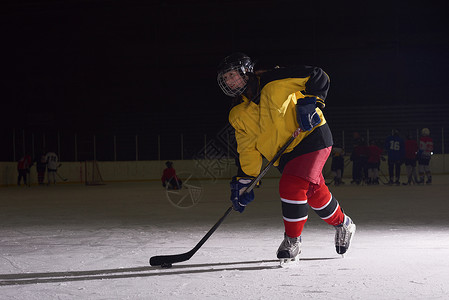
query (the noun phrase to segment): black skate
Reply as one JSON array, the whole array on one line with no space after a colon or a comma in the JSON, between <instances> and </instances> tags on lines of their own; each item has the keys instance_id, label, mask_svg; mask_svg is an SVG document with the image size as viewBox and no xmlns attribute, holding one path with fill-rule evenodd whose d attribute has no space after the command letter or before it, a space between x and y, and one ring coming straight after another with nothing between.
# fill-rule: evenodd
<instances>
[{"instance_id":1,"label":"black skate","mask_svg":"<svg viewBox=\"0 0 449 300\"><path fill-rule=\"evenodd\" d=\"M294 238L292 238L288 236L284 233L284 239L277 251L277 257L280 261L281 266L282 266L286 263L287 263L299 260L298 257L301 252L301 236Z\"/></svg>"},{"instance_id":2,"label":"black skate","mask_svg":"<svg viewBox=\"0 0 449 300\"><path fill-rule=\"evenodd\" d=\"M338 254L342 254L346 253L349 248L351 242L356 230L356 225L352 222L351 218L346 215L345 214L344 222L339 225L335 226L336 231L335 238L335 243L336 251Z\"/></svg>"}]
</instances>

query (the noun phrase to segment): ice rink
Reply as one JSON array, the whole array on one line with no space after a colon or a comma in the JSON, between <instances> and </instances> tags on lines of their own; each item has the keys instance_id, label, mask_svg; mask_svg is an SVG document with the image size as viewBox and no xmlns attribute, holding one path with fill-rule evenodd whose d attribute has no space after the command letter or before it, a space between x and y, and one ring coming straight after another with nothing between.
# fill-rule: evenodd
<instances>
[{"instance_id":1,"label":"ice rink","mask_svg":"<svg viewBox=\"0 0 449 300\"><path fill-rule=\"evenodd\" d=\"M438 175L431 186L353 186L348 184L329 188L357 225L357 231L350 250L343 258L336 254L334 246L334 229L319 219L311 209L302 237L302 254L298 265L282 269L276 259L276 250L283 238L283 227L276 179L264 179L261 188L256 190L256 200L248 206L243 214L232 212L205 244L191 259L167 269L149 266L148 260L151 256L186 252L193 248L229 207L229 186L227 180L191 183L202 188L201 198L195 206L181 209L170 203L169 199L181 206L192 200L191 194L173 201L178 194L165 191L158 182L111 183L101 186L86 186L79 184L59 184L55 186L9 187L0 189L0 299L283 299L449 299L449 175Z\"/></svg>"}]
</instances>

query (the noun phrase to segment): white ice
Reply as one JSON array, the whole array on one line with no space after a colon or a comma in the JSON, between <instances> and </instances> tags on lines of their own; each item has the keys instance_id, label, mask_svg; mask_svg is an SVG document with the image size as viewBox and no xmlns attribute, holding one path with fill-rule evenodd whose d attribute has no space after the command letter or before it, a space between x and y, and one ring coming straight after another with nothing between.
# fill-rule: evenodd
<instances>
[{"instance_id":1,"label":"white ice","mask_svg":"<svg viewBox=\"0 0 449 300\"><path fill-rule=\"evenodd\" d=\"M284 299L449 299L449 175L434 176L434 183L429 186L330 186L331 191L357 225L357 231L350 249L344 258L336 254L333 241L334 229L322 221L311 210L302 237L303 245L299 264L289 268L280 268L275 253L283 237L283 227L276 179L264 179L261 188L256 190L256 200L248 206L243 215L233 211L218 229L190 260L175 264L169 270L149 266L148 259L154 255L175 254L186 252L193 248L230 206L228 181L203 182L203 195L197 206L180 209L169 203L166 192L158 182L112 183L102 186L87 186L72 184L62 184L54 186L0 188L0 299Z\"/></svg>"}]
</instances>

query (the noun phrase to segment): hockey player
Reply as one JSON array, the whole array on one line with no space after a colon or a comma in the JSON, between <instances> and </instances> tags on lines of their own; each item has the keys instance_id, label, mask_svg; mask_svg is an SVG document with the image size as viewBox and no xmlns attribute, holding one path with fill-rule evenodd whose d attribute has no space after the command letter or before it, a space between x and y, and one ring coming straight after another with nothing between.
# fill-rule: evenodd
<instances>
[{"instance_id":1,"label":"hockey player","mask_svg":"<svg viewBox=\"0 0 449 300\"><path fill-rule=\"evenodd\" d=\"M331 156L332 156L331 171L334 177L334 185L338 186L345 183L342 181L342 177L344 172L344 156L345 152L343 148L339 146L335 145L334 145L332 149Z\"/></svg>"},{"instance_id":2,"label":"hockey player","mask_svg":"<svg viewBox=\"0 0 449 300\"><path fill-rule=\"evenodd\" d=\"M368 184L377 185L379 184L379 175L378 177L379 172L381 159L383 159L382 154L382 148L378 147L375 141L371 139L370 144L368 148L369 152L368 161L367 159L368 173Z\"/></svg>"},{"instance_id":3,"label":"hockey player","mask_svg":"<svg viewBox=\"0 0 449 300\"><path fill-rule=\"evenodd\" d=\"M25 187L27 184L27 179L29 172L30 174L30 169L32 165L32 160L30 155L27 154L25 155L19 159L17 166L18 174L18 178L17 183L19 187L22 179L22 177ZM28 183L29 185L29 180Z\"/></svg>"},{"instance_id":4,"label":"hockey player","mask_svg":"<svg viewBox=\"0 0 449 300\"><path fill-rule=\"evenodd\" d=\"M405 145L405 163L407 175L407 183L403 183L403 185L411 185L413 181L415 184L419 183L416 172L416 165L417 159L418 145L415 137L414 139L409 133L406 138Z\"/></svg>"},{"instance_id":5,"label":"hockey player","mask_svg":"<svg viewBox=\"0 0 449 300\"><path fill-rule=\"evenodd\" d=\"M418 161L419 167L418 165L420 179L420 183L424 183L424 179L427 175L427 184L432 184L432 178L430 169L429 165L431 157L433 153L433 140L430 136L430 130L427 128L423 128L421 131L421 136L419 142Z\"/></svg>"},{"instance_id":6,"label":"hockey player","mask_svg":"<svg viewBox=\"0 0 449 300\"><path fill-rule=\"evenodd\" d=\"M357 144L355 144L352 152L350 158L353 162L353 180L354 181L350 182L358 185L364 182L368 182L368 165L369 149L366 143L364 138L360 137L361 138L357 140Z\"/></svg>"},{"instance_id":7,"label":"hockey player","mask_svg":"<svg viewBox=\"0 0 449 300\"><path fill-rule=\"evenodd\" d=\"M56 184L56 175L57 169L59 165L59 162L57 154L53 152L49 152L46 154L47 170L47 184L48 186L51 182L54 184Z\"/></svg>"},{"instance_id":8,"label":"hockey player","mask_svg":"<svg viewBox=\"0 0 449 300\"><path fill-rule=\"evenodd\" d=\"M404 141L399 135L399 131L393 128L391 136L388 137L385 142L385 148L388 154L388 160L389 180L388 184L392 185L393 184L400 185L400 181L401 166L404 160L405 156L405 148Z\"/></svg>"},{"instance_id":9,"label":"hockey player","mask_svg":"<svg viewBox=\"0 0 449 300\"><path fill-rule=\"evenodd\" d=\"M217 80L220 87L225 94L235 98L237 103L229 113L229 121L235 130L237 145L239 167L238 174L231 180L231 200L235 211L243 212L246 205L254 199L254 191L242 193L254 177L258 175L262 166L262 156L270 161L297 128L301 127L301 132L275 164L282 174L279 184L279 190L282 206L283 221L285 229L284 238L277 252L277 256L281 262L295 260L301 251L301 234L308 217L308 209L309 205L322 219L336 228L335 243L337 253L344 254L348 249L356 228L351 219L345 214L334 196L329 192L322 174L323 167L330 153L333 142L331 132L322 112L329 85L329 77L320 67L300 66L285 68L277 68L267 71L254 72L254 64L248 56L242 53L235 53L224 58L219 66Z\"/></svg>"},{"instance_id":10,"label":"hockey player","mask_svg":"<svg viewBox=\"0 0 449 300\"><path fill-rule=\"evenodd\" d=\"M167 168L165 169L164 170L161 179L163 187L167 187L168 184L168 189L172 189L177 190L182 188L182 180L177 177L175 169L173 167L173 162L169 161L165 162Z\"/></svg>"},{"instance_id":11,"label":"hockey player","mask_svg":"<svg viewBox=\"0 0 449 300\"><path fill-rule=\"evenodd\" d=\"M47 164L46 155L41 155L39 159L37 160L36 164L36 168L38 179L38 183L39 185L43 185L44 184L46 168L47 168Z\"/></svg>"}]
</instances>

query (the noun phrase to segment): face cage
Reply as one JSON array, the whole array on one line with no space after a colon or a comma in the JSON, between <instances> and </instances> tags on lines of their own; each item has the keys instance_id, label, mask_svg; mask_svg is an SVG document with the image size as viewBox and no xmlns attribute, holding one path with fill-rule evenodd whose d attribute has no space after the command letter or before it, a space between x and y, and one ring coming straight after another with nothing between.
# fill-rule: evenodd
<instances>
[{"instance_id":1,"label":"face cage","mask_svg":"<svg viewBox=\"0 0 449 300\"><path fill-rule=\"evenodd\" d=\"M226 95L231 97L235 97L242 94L245 90L247 86L247 81L245 78L245 71L244 67L235 66L230 68L229 68L222 71L218 73L217 78L217 80L218 84L222 90ZM223 75L232 70L238 71L240 75L245 82L244 86L239 88L231 88L227 85Z\"/></svg>"}]
</instances>

